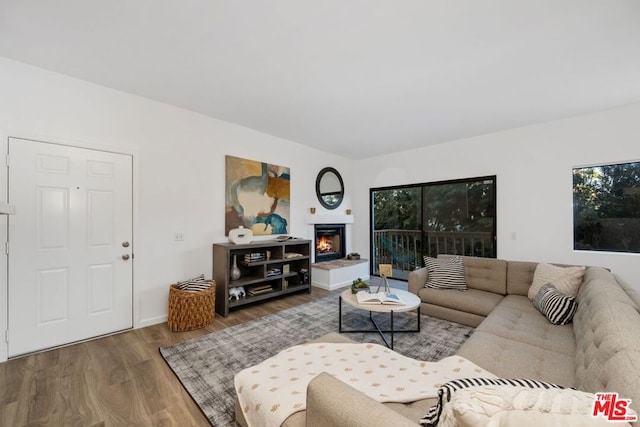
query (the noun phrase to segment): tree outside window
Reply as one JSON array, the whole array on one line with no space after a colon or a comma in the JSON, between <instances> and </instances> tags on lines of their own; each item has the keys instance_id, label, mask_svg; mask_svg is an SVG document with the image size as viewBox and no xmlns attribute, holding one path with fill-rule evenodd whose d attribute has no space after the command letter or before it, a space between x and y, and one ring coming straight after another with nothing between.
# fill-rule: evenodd
<instances>
[{"instance_id":1,"label":"tree outside window","mask_svg":"<svg viewBox=\"0 0 640 427\"><path fill-rule=\"evenodd\" d=\"M581 250L623 252L640 253L640 162L573 168L574 242L574 249Z\"/></svg>"}]
</instances>

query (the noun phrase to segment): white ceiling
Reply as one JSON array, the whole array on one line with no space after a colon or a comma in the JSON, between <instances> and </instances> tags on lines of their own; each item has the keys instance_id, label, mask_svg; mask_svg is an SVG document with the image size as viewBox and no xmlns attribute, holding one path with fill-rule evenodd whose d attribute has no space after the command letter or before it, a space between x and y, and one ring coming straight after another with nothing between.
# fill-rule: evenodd
<instances>
[{"instance_id":1,"label":"white ceiling","mask_svg":"<svg viewBox=\"0 0 640 427\"><path fill-rule=\"evenodd\" d=\"M180 107L355 159L591 112L640 101L640 0L623 0L181 0L0 0L0 55L23 62Z\"/></svg>"}]
</instances>

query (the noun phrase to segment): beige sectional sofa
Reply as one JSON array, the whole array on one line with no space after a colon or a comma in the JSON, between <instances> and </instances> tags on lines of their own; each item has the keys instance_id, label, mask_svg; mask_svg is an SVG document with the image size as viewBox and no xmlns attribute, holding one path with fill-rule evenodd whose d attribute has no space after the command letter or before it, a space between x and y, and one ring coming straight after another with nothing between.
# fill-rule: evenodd
<instances>
[{"instance_id":1,"label":"beige sectional sofa","mask_svg":"<svg viewBox=\"0 0 640 427\"><path fill-rule=\"evenodd\" d=\"M467 291L424 288L428 275L426 269L416 270L409 275L409 290L422 299L422 313L474 326L476 330L467 342L459 349L458 354L503 378L529 378L547 381L589 392L618 392L621 397L632 399L631 407L640 413L640 294L606 269L595 267L588 267L576 298L578 307L572 323L562 326L552 325L532 304L527 295L537 263L464 257ZM307 411L295 413L285 421L284 426L313 425L329 425L349 419L348 425L415 425L436 400L427 399L407 404L381 404L328 375L319 375L308 385ZM330 341L348 341L343 337L333 333L323 339Z\"/></svg>"}]
</instances>

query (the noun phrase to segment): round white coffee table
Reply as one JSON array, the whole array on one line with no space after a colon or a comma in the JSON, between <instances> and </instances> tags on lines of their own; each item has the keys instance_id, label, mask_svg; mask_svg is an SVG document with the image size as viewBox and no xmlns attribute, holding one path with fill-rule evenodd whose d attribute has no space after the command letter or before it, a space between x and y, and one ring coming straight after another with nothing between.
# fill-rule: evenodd
<instances>
[{"instance_id":1,"label":"round white coffee table","mask_svg":"<svg viewBox=\"0 0 640 427\"><path fill-rule=\"evenodd\" d=\"M416 332L420 332L420 310L421 302L418 296L409 292L391 288L391 293L396 294L405 305L387 304L359 304L355 294L352 293L350 288L342 292L339 298L339 333L364 332L378 332L388 348L393 349L394 333ZM342 328L342 305L343 301L355 308L361 310L368 311L370 320L376 329L360 330L349 329L347 330ZM394 330L394 313L412 311L416 309L417 317L416 329L408 329ZM382 330L372 315L373 312L385 313L389 313L390 317L390 328L387 330ZM385 333L390 333L390 341L387 341Z\"/></svg>"}]
</instances>

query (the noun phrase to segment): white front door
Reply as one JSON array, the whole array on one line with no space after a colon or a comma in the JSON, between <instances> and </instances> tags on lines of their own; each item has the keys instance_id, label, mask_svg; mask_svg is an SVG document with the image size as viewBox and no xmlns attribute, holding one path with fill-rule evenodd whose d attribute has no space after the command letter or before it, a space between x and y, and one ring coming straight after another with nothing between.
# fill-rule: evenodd
<instances>
[{"instance_id":1,"label":"white front door","mask_svg":"<svg viewBox=\"0 0 640 427\"><path fill-rule=\"evenodd\" d=\"M132 156L13 138L9 138L9 202L16 206L16 214L9 217L8 294L8 351L10 357L81 340L133 327L132 300L132 253Z\"/></svg>"}]
</instances>

